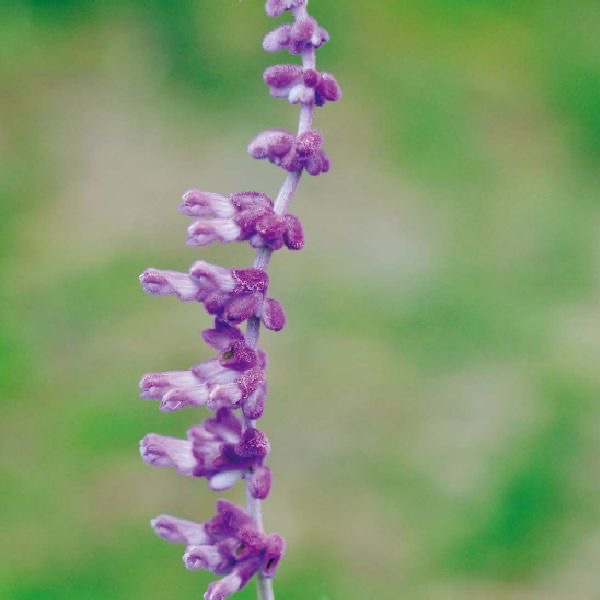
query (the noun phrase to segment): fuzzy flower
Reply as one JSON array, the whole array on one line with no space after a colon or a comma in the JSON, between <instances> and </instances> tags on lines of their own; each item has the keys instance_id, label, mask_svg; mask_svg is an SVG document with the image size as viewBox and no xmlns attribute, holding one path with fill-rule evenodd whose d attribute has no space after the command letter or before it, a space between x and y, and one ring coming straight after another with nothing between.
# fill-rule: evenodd
<instances>
[{"instance_id":1,"label":"fuzzy flower","mask_svg":"<svg viewBox=\"0 0 600 600\"><path fill-rule=\"evenodd\" d=\"M270 90L271 96L288 98L290 103L314 103L318 106L322 106L327 102L334 102L339 100L343 94L335 77L328 73L321 73L311 69L304 69L301 65L293 64L280 64L269 67L265 70L263 78Z\"/></svg>"},{"instance_id":2,"label":"fuzzy flower","mask_svg":"<svg viewBox=\"0 0 600 600\"><path fill-rule=\"evenodd\" d=\"M265 499L270 491L271 479L270 470L263 464L270 447L267 437L259 430L249 427L244 430L240 421L230 409L222 408L212 417L188 429L186 440L150 433L140 441L140 453L144 462L153 466L174 468L182 475L206 478L214 491L220 491L230 488L241 478L248 478L254 498Z\"/></svg>"},{"instance_id":3,"label":"fuzzy flower","mask_svg":"<svg viewBox=\"0 0 600 600\"><path fill-rule=\"evenodd\" d=\"M306 0L267 0L265 8L268 16L275 17L279 16L285 12L285 11L289 11L306 5Z\"/></svg>"},{"instance_id":4,"label":"fuzzy flower","mask_svg":"<svg viewBox=\"0 0 600 600\"><path fill-rule=\"evenodd\" d=\"M204 598L208 600L221 600L242 589L251 578L258 572L268 579L274 576L279 562L285 550L284 540L277 534L266 534L257 530L255 523L243 510L227 500L221 499L217 501L217 513L210 521L200 524L167 515L160 515L151 521L151 525L157 535L169 542L182 543L187 546L183 558L185 566L190 570L203 569L224 577L210 584Z\"/></svg>"},{"instance_id":5,"label":"fuzzy flower","mask_svg":"<svg viewBox=\"0 0 600 600\"><path fill-rule=\"evenodd\" d=\"M141 398L160 401L160 409L165 412L174 412L186 407L205 406L212 410L241 407L247 418L255 419L262 415L266 386L264 371L266 364L266 354L261 350L255 350L246 345L238 329L218 320L214 329L204 330L203 336L207 342L221 351L219 355L184 371L173 371L149 373L143 376L140 382Z\"/></svg>"},{"instance_id":6,"label":"fuzzy flower","mask_svg":"<svg viewBox=\"0 0 600 600\"><path fill-rule=\"evenodd\" d=\"M272 200L265 194L254 192L239 192L228 196L192 189L184 194L180 210L185 216L202 217L188 228L187 244L194 246L205 246L218 241L224 243L248 240L254 248L266 247L273 251L285 246L293 250L300 250L304 244L302 227L298 218L292 214L278 215L274 212Z\"/></svg>"},{"instance_id":7,"label":"fuzzy flower","mask_svg":"<svg viewBox=\"0 0 600 600\"><path fill-rule=\"evenodd\" d=\"M260 317L266 328L277 331L285 327L285 315L283 309L275 299L266 297L269 281L267 273L263 270L254 268L238 269L228 269L203 261L198 261L193 264L188 273L148 269L140 275L140 281L146 293L159 296L174 295L181 301L194 301L203 303L208 313L230 324L239 324L252 317ZM274 305L279 318L272 318Z\"/></svg>"},{"instance_id":8,"label":"fuzzy flower","mask_svg":"<svg viewBox=\"0 0 600 600\"><path fill-rule=\"evenodd\" d=\"M267 34L263 41L263 47L266 52L274 52L288 50L291 54L298 55L311 49L316 49L320 47L329 40L329 34L325 29L319 26L314 18L310 17L306 17L297 20L292 24L286 24L279 27Z\"/></svg>"},{"instance_id":9,"label":"fuzzy flower","mask_svg":"<svg viewBox=\"0 0 600 600\"><path fill-rule=\"evenodd\" d=\"M330 167L329 159L322 148L323 142L323 135L318 130L308 130L297 137L289 131L277 129L270 129L259 133L248 146L248 151L254 159L267 159L272 163L290 172L299 172L305 169L310 175L315 176L328 171Z\"/></svg>"}]
</instances>

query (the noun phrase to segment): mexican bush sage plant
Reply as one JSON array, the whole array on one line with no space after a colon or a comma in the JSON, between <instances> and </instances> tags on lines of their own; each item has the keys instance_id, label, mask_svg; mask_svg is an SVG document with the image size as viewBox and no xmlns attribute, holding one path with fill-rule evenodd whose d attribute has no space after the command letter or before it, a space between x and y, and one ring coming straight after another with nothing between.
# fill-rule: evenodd
<instances>
[{"instance_id":1,"label":"mexican bush sage plant","mask_svg":"<svg viewBox=\"0 0 600 600\"><path fill-rule=\"evenodd\" d=\"M271 580L286 546L281 535L264 533L260 502L268 496L271 486L271 471L265 462L271 446L265 434L256 427L256 420L263 415L266 393L266 354L257 347L261 322L268 330L279 331L285 326L285 313L278 301L268 295L269 281L267 269L272 253L285 247L299 251L305 243L300 219L286 211L304 171L314 176L329 170L329 160L323 149L323 135L312 127L315 107L340 98L341 91L333 75L316 71L315 52L330 37L307 12L307 0L267 0L266 13L274 18L290 11L294 22L280 26L265 37L262 47L269 52L286 50L301 57L303 64L282 64L267 68L263 77L272 95L300 105L298 134L280 129L263 130L250 143L247 150L255 159L267 159L288 173L274 203L266 194L248 190L227 195L193 189L184 194L180 211L196 220L188 228L187 244L201 247L213 243L247 242L257 250L252 268L228 269L199 260L185 273L148 268L139 278L145 291L156 296L176 296L180 301L200 303L215 319L214 326L201 332L205 342L216 350L216 356L187 370L144 374L140 384L142 398L160 401L160 408L164 413L202 406L215 414L189 429L185 440L152 433L145 436L140 444L141 457L150 465L175 468L182 475L205 478L210 488L218 492L232 487L239 480L245 481L247 502L245 510L224 499L217 500L215 516L201 524L162 514L151 521L154 531L165 540L185 544L184 563L189 570L204 569L223 577L209 585L204 600L221 600L243 588L256 574L259 600L274 599ZM246 321L245 334L239 328Z\"/></svg>"}]
</instances>

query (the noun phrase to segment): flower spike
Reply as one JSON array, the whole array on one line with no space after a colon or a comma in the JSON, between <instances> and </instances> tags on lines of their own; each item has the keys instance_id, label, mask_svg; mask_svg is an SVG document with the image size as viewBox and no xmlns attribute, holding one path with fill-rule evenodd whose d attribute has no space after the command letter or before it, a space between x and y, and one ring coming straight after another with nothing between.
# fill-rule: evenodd
<instances>
[{"instance_id":1,"label":"flower spike","mask_svg":"<svg viewBox=\"0 0 600 600\"><path fill-rule=\"evenodd\" d=\"M246 242L258 251L251 267L227 268L199 259L185 272L149 268L139 276L144 292L156 296L174 296L181 301L199 304L214 318L214 326L201 331L201 337L217 354L185 370L146 373L140 381L140 397L158 401L161 411L168 413L190 408L215 413L187 429L185 440L150 432L140 442L140 456L148 465L174 468L181 475L206 479L210 489L218 492L231 488L239 481L246 483L246 510L226 500L217 500L216 514L203 524L163 514L150 521L154 532L164 540L184 544L183 562L188 571L207 570L220 577L208 585L203 600L224 600L242 589L256 576L259 600L274 600L271 580L285 551L284 539L276 533L267 534L263 529L260 504L271 492L273 475L266 463L271 447L267 437L255 424L265 411L267 355L257 345L261 323L266 330L281 331L286 325L286 314L280 303L269 295L268 265L273 252L285 247L295 251L304 247L304 232L299 218L287 211L303 172L315 177L330 170L330 161L324 150L324 135L312 126L315 108L340 100L342 91L334 75L316 70L315 51L330 39L328 34L307 11L307 0L266 0L266 13L274 18L291 11L293 22L279 26L265 36L262 47L268 52L286 51L301 58L301 64L279 64L266 68L263 77L272 97L287 99L291 105L301 105L298 132L275 128L258 132L247 148L254 159L266 160L286 171L286 178L274 202L267 194L251 190L224 194L192 188L183 194L179 212L193 219L187 230L187 244L196 248L215 243ZM245 333L239 328L245 322Z\"/></svg>"}]
</instances>

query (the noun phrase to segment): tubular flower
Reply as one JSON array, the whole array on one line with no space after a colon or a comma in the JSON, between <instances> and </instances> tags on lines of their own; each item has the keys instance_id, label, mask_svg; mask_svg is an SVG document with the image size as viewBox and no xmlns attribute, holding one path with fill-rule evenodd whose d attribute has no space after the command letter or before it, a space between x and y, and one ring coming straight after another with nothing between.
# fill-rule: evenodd
<instances>
[{"instance_id":1,"label":"tubular flower","mask_svg":"<svg viewBox=\"0 0 600 600\"><path fill-rule=\"evenodd\" d=\"M311 17L296 20L292 25L287 24L280 26L266 35L263 41L263 47L266 52L275 52L285 50L289 51L292 55L299 55L312 49L318 49L329 40L329 33L323 28L318 26L316 20Z\"/></svg>"},{"instance_id":2,"label":"tubular flower","mask_svg":"<svg viewBox=\"0 0 600 600\"><path fill-rule=\"evenodd\" d=\"M227 500L221 499L217 501L217 513L210 521L200 524L167 515L160 515L151 521L151 525L157 535L167 541L186 544L186 549L183 558L185 566L190 570L204 569L224 577L210 585L205 595L205 600L219 600L225 598L242 589L251 578L258 572L265 578L271 578L275 575L279 561L285 549L285 543L282 537L277 534L268 535L257 529L253 520L241 509Z\"/></svg>"},{"instance_id":3,"label":"tubular flower","mask_svg":"<svg viewBox=\"0 0 600 600\"><path fill-rule=\"evenodd\" d=\"M303 247L304 241L302 226L298 218L292 214L279 215L274 212L273 203L265 194L254 192L241 192L225 196L193 189L183 194L183 202L180 207L180 211L187 216L201 217L188 228L187 243L192 246L204 246L218 241L224 243L248 240L252 246L258 248L266 246L272 250L277 250L284 246L296 251Z\"/></svg>"},{"instance_id":4,"label":"tubular flower","mask_svg":"<svg viewBox=\"0 0 600 600\"><path fill-rule=\"evenodd\" d=\"M140 441L140 454L145 463L153 466L174 468L182 475L206 478L214 491L220 491L230 488L240 479L247 478L250 482L250 488L256 498L264 499L268 496L271 480L270 471L263 463L271 448L265 434L253 427L243 428L242 422L228 408L220 408L214 418L209 418L189 429L186 440L155 434L148 434Z\"/></svg>"},{"instance_id":5,"label":"tubular flower","mask_svg":"<svg viewBox=\"0 0 600 600\"><path fill-rule=\"evenodd\" d=\"M152 295L162 296L173 295L183 302L193 301L203 303L208 313L230 324L239 324L253 317L262 318L266 304L269 313L269 307L275 303L283 316L283 309L276 300L266 297L269 281L267 273L262 270L253 268L239 269L228 269L197 260L192 266L187 274L171 271L148 269L140 275L140 281L145 291ZM268 317L262 321L268 329L281 330L285 325L285 316L273 326L273 322Z\"/></svg>"},{"instance_id":6,"label":"tubular flower","mask_svg":"<svg viewBox=\"0 0 600 600\"><path fill-rule=\"evenodd\" d=\"M307 130L297 137L289 131L271 129L259 133L248 146L248 150L251 156L256 159L267 159L272 163L292 173L301 172L305 169L310 175L315 176L328 171L330 167L329 158L322 148L323 140L322 134L315 130Z\"/></svg>"},{"instance_id":7,"label":"tubular flower","mask_svg":"<svg viewBox=\"0 0 600 600\"><path fill-rule=\"evenodd\" d=\"M247 410L252 414L256 414L256 409L251 408L256 402L256 397L265 394L266 386L264 371L266 364L266 354L261 350L257 351L251 348L241 339L230 339L219 355L195 366L186 371L173 371L149 373L143 376L140 382L140 396L145 399L160 400L160 409L165 412L173 412L186 407L205 406L213 411L222 408L238 408L243 406L246 413L245 403L251 399ZM212 332L227 327L231 330L240 331L217 321L217 329L205 331Z\"/></svg>"},{"instance_id":8,"label":"tubular flower","mask_svg":"<svg viewBox=\"0 0 600 600\"><path fill-rule=\"evenodd\" d=\"M312 69L303 69L300 65L290 64L282 64L269 67L264 71L264 81L270 89L272 97L282 97L287 98L291 104L314 102L318 106L322 106L327 102L334 102L339 100L342 95L341 89L334 76L327 73L320 73Z\"/></svg>"},{"instance_id":9,"label":"tubular flower","mask_svg":"<svg viewBox=\"0 0 600 600\"><path fill-rule=\"evenodd\" d=\"M140 441L140 454L145 463L159 467L171 467L184 476L205 478L213 491L227 490L238 481L245 482L247 503L245 510L226 500L218 500L216 514L208 522L198 523L162 514L151 522L155 532L165 540L185 544L184 563L189 570L205 569L221 577L209 585L203 600L223 600L240 590L255 576L260 600L273 600L272 579L286 547L282 536L263 532L261 503L271 491L272 473L266 462L271 447L266 435L256 427L256 420L263 416L267 391L267 355L257 346L261 325L276 332L284 328L287 319L280 303L268 295L270 283L267 268L274 252L284 247L297 251L304 247L304 232L299 218L287 212L303 172L315 176L328 171L331 163L323 148L323 134L312 126L316 107L341 99L342 92L334 76L316 69L315 51L329 40L329 34L307 13L307 0L266 0L266 13L275 17L291 11L293 22L278 27L265 36L262 47L269 52L285 50L301 57L301 64L281 64L267 68L263 76L272 96L286 98L292 104L301 105L298 132L270 128L257 134L247 148L254 159L265 159L288 172L274 202L263 192L245 191L224 195L192 188L183 195L180 212L194 220L187 230L187 245L198 247L216 243L246 242L257 251L252 267L228 269L199 259L185 272L149 268L139 276L144 291L155 296L176 296L180 301L199 303L214 320L214 325L200 332L203 339L217 354L185 370L146 373L140 381L140 397L159 401L160 410L169 413L188 408L207 409L215 414L188 428L185 440L150 432ZM245 322L245 332L238 327Z\"/></svg>"}]
</instances>

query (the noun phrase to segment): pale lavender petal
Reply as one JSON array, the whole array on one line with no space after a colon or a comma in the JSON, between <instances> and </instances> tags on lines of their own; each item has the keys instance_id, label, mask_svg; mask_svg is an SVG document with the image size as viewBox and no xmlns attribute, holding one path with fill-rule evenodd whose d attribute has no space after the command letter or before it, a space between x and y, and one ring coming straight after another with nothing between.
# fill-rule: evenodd
<instances>
[{"instance_id":1,"label":"pale lavender petal","mask_svg":"<svg viewBox=\"0 0 600 600\"><path fill-rule=\"evenodd\" d=\"M232 275L232 270L209 263L205 261L199 260L194 263L188 272L192 278L198 285L201 289L212 292L218 291L230 293L234 290L236 283Z\"/></svg>"},{"instance_id":2,"label":"pale lavender petal","mask_svg":"<svg viewBox=\"0 0 600 600\"><path fill-rule=\"evenodd\" d=\"M236 572L234 572L221 579L208 585L207 591L204 595L204 600L223 600L226 598L231 596L242 588L243 584L242 577Z\"/></svg>"},{"instance_id":3,"label":"pale lavender petal","mask_svg":"<svg viewBox=\"0 0 600 600\"><path fill-rule=\"evenodd\" d=\"M209 396L209 389L206 383L192 387L182 388L173 388L166 393L163 397L160 404L160 409L164 412L174 412L186 407L195 407L205 405Z\"/></svg>"},{"instance_id":4,"label":"pale lavender petal","mask_svg":"<svg viewBox=\"0 0 600 600\"><path fill-rule=\"evenodd\" d=\"M216 218L209 220L199 220L193 223L188 227L187 234L187 244L193 246L203 246L211 244L217 241L228 243L238 239L241 232L240 228L237 226L233 220L226 218Z\"/></svg>"},{"instance_id":5,"label":"pale lavender petal","mask_svg":"<svg viewBox=\"0 0 600 600\"><path fill-rule=\"evenodd\" d=\"M207 407L212 410L216 410L223 407L228 408L237 408L242 399L242 392L239 386L236 382L228 384L220 384L212 387L210 393L209 398L207 403Z\"/></svg>"},{"instance_id":6,"label":"pale lavender petal","mask_svg":"<svg viewBox=\"0 0 600 600\"><path fill-rule=\"evenodd\" d=\"M222 491L228 489L234 485L241 477L241 473L238 471L228 471L219 473L211 478L210 477L209 483L209 487L214 491Z\"/></svg>"},{"instance_id":7,"label":"pale lavender petal","mask_svg":"<svg viewBox=\"0 0 600 600\"><path fill-rule=\"evenodd\" d=\"M189 545L186 549L183 559L185 565L188 570L196 570L201 569L213 572L219 572L227 568L230 561L227 556L223 556L217 547L208 545Z\"/></svg>"},{"instance_id":8,"label":"pale lavender petal","mask_svg":"<svg viewBox=\"0 0 600 600\"><path fill-rule=\"evenodd\" d=\"M180 211L187 216L202 217L210 216L213 217L229 217L233 216L235 209L230 199L220 194L193 189L186 192L183 196Z\"/></svg>"},{"instance_id":9,"label":"pale lavender petal","mask_svg":"<svg viewBox=\"0 0 600 600\"><path fill-rule=\"evenodd\" d=\"M296 85L290 89L288 94L288 99L291 104L296 104L301 103L305 104L312 103L315 98L315 92L312 88L305 85L302 83Z\"/></svg>"},{"instance_id":10,"label":"pale lavender petal","mask_svg":"<svg viewBox=\"0 0 600 600\"><path fill-rule=\"evenodd\" d=\"M263 49L268 52L275 52L287 49L290 42L290 34L292 26L288 24L280 26L266 35L263 41Z\"/></svg>"},{"instance_id":11,"label":"pale lavender petal","mask_svg":"<svg viewBox=\"0 0 600 600\"><path fill-rule=\"evenodd\" d=\"M162 467L175 467L179 473L186 475L191 475L194 469L196 462L192 450L192 444L188 441L152 433L145 436L140 443L140 454L144 462L153 466Z\"/></svg>"},{"instance_id":12,"label":"pale lavender petal","mask_svg":"<svg viewBox=\"0 0 600 600\"><path fill-rule=\"evenodd\" d=\"M147 399L161 399L164 394L172 387L183 387L194 386L198 384L198 380L191 371L170 371L166 372L146 373L142 378L139 385L141 390L141 397Z\"/></svg>"},{"instance_id":13,"label":"pale lavender petal","mask_svg":"<svg viewBox=\"0 0 600 600\"><path fill-rule=\"evenodd\" d=\"M175 295L182 301L193 301L197 300L199 289L197 284L187 275L189 274L166 270L148 269L141 274L139 278L145 292L154 295L160 296Z\"/></svg>"},{"instance_id":14,"label":"pale lavender petal","mask_svg":"<svg viewBox=\"0 0 600 600\"><path fill-rule=\"evenodd\" d=\"M244 372L240 378L233 382L228 384L215 385L210 391L209 404L212 407L222 406L229 407L238 407L240 402L248 398L262 385L264 385L264 371L259 366Z\"/></svg>"},{"instance_id":15,"label":"pale lavender petal","mask_svg":"<svg viewBox=\"0 0 600 600\"><path fill-rule=\"evenodd\" d=\"M207 533L204 524L200 524L168 515L160 515L151 521L151 525L157 535L167 541L178 543L184 543L188 545L200 545L210 543L211 539Z\"/></svg>"},{"instance_id":16,"label":"pale lavender petal","mask_svg":"<svg viewBox=\"0 0 600 600\"><path fill-rule=\"evenodd\" d=\"M204 421L204 426L206 430L218 437L221 440L231 444L239 442L242 432L242 424L233 411L223 408L218 411L215 416Z\"/></svg>"}]
</instances>

